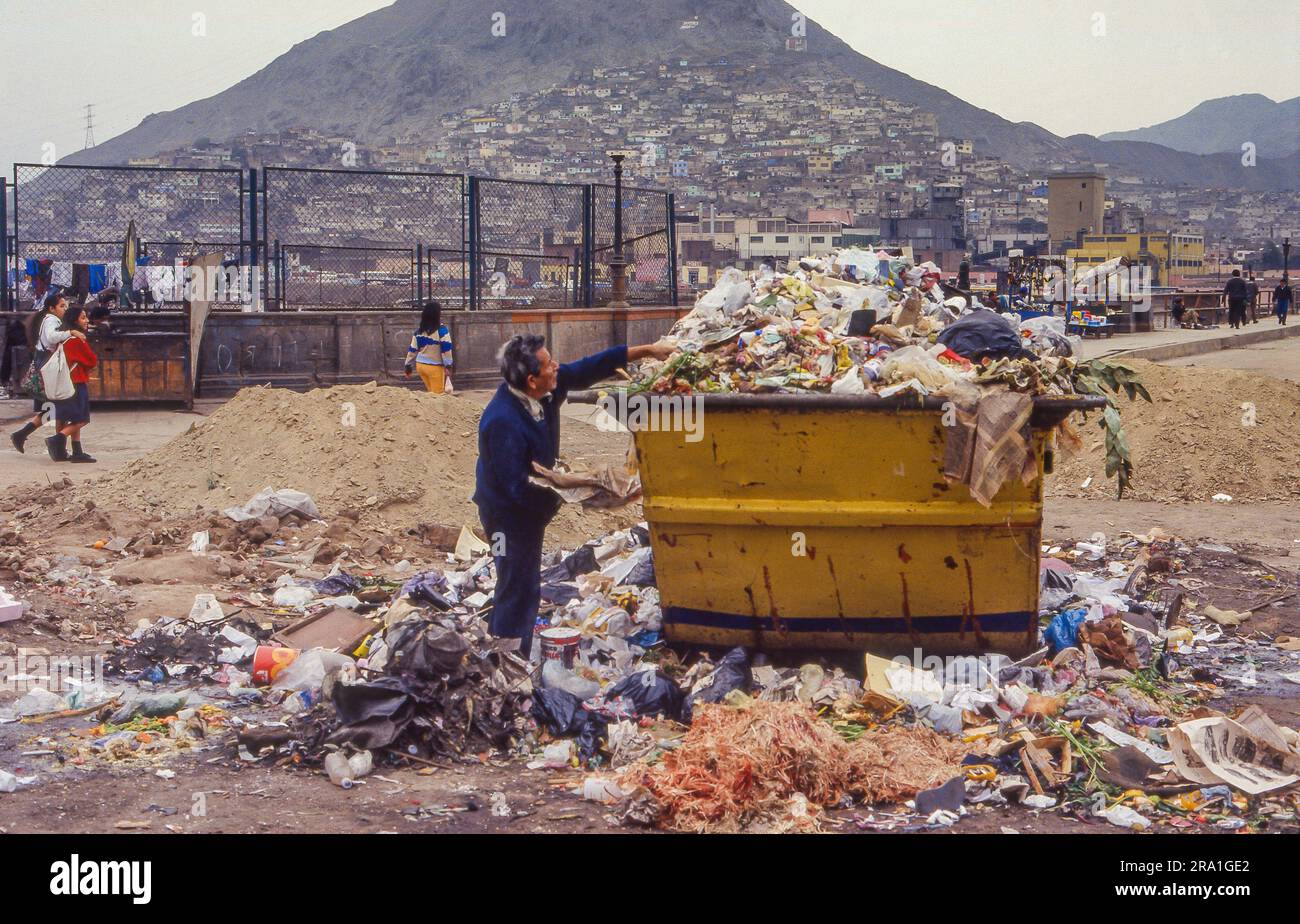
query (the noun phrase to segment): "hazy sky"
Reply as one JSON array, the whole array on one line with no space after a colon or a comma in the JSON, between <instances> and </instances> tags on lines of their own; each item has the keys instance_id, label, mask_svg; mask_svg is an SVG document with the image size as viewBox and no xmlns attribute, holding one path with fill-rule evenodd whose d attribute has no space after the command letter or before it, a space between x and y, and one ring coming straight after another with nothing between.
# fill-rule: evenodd
<instances>
[{"instance_id":1,"label":"hazy sky","mask_svg":"<svg viewBox=\"0 0 1300 924\"><path fill-rule=\"evenodd\" d=\"M879 5L862 0L796 0L794 6L866 55L1010 119L1033 121L1060 135L1130 129L1176 117L1204 99L1255 91L1280 101L1300 94L1300 4L1295 0L914 0ZM169 110L220 91L256 71L300 41L388 4L388 0L0 0L0 29L7 55L0 73L0 164L40 160L42 143L54 142L58 157L82 148L86 103L94 103L95 139L101 142L132 127L149 113ZM195 35L197 14L203 16L204 35Z\"/></svg>"}]
</instances>

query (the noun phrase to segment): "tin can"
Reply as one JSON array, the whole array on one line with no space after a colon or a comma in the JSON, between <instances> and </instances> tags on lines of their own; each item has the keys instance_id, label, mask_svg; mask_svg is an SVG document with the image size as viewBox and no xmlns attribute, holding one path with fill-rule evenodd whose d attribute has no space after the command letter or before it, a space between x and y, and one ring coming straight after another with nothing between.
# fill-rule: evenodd
<instances>
[{"instance_id":1,"label":"tin can","mask_svg":"<svg viewBox=\"0 0 1300 924\"><path fill-rule=\"evenodd\" d=\"M576 658L581 637L580 630L570 627L552 627L539 633L542 644L541 654L544 660L557 660L567 669L572 669L576 662Z\"/></svg>"}]
</instances>

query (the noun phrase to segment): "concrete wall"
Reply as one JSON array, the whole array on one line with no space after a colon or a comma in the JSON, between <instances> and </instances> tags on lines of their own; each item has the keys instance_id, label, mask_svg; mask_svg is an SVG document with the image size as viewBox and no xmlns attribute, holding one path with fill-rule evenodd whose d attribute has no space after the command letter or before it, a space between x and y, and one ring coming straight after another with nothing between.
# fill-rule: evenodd
<instances>
[{"instance_id":1,"label":"concrete wall","mask_svg":"<svg viewBox=\"0 0 1300 924\"><path fill-rule=\"evenodd\" d=\"M268 313L252 314L219 313L210 317L201 345L197 379L199 397L226 397L244 386L267 384L298 389L375 380L387 384L417 383L419 379L406 380L402 374L406 351L419 315L409 311L395 312ZM444 312L455 349L455 381L458 388L492 387L500 380L494 357L501 343L518 333L544 334L552 352L562 363L621 343L649 343L663 335L687 308L647 307L621 311L599 309Z\"/></svg>"}]
</instances>

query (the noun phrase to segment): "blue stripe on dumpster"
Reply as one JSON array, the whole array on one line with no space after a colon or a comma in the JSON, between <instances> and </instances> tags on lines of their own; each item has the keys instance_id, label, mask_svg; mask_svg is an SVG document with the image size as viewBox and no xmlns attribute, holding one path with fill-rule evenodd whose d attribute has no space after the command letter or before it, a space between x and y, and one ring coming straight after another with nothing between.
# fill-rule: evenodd
<instances>
[{"instance_id":1,"label":"blue stripe on dumpster","mask_svg":"<svg viewBox=\"0 0 1300 924\"><path fill-rule=\"evenodd\" d=\"M792 632L841 633L846 631L868 633L908 634L912 631L919 633L959 633L965 629L970 632L973 627L968 617L960 615L940 615L936 616L912 616L910 622L901 617L778 617L780 628ZM666 607L663 622L742 631L775 631L772 617L724 613L689 608ZM980 614L975 618L981 632L1025 632L1037 616L1026 611Z\"/></svg>"}]
</instances>

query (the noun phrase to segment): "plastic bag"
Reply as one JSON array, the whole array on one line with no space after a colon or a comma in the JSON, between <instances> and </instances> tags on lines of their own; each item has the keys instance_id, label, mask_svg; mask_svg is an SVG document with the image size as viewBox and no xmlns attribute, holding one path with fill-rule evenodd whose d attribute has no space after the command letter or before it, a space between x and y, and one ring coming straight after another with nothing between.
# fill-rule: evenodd
<instances>
[{"instance_id":1,"label":"plastic bag","mask_svg":"<svg viewBox=\"0 0 1300 924\"><path fill-rule=\"evenodd\" d=\"M558 661L549 659L544 662L542 673L542 684L545 689L552 690L562 690L571 694L582 701L600 694L600 684L594 681L585 680L572 671L567 669Z\"/></svg>"},{"instance_id":2,"label":"plastic bag","mask_svg":"<svg viewBox=\"0 0 1300 924\"><path fill-rule=\"evenodd\" d=\"M665 716L674 719L681 719L683 704L683 695L681 689L659 670L650 669L628 675L604 693L605 703L621 698L630 703L637 717Z\"/></svg>"},{"instance_id":3,"label":"plastic bag","mask_svg":"<svg viewBox=\"0 0 1300 924\"><path fill-rule=\"evenodd\" d=\"M930 392L938 391L957 377L931 356L921 346L909 345L890 353L883 366L882 376L886 382L901 382L911 379L916 379Z\"/></svg>"},{"instance_id":4,"label":"plastic bag","mask_svg":"<svg viewBox=\"0 0 1300 924\"><path fill-rule=\"evenodd\" d=\"M718 663L715 668L687 697L682 708L682 721L689 723L692 719L694 706L703 703L718 703L730 692L737 689L747 692L752 684L752 674L747 653L742 647L737 647L728 652Z\"/></svg>"},{"instance_id":5,"label":"plastic bag","mask_svg":"<svg viewBox=\"0 0 1300 924\"><path fill-rule=\"evenodd\" d=\"M348 656L323 649L311 649L302 653L278 673L272 685L272 689L294 691L315 691L321 688L327 675L335 671L350 672L355 677L355 662Z\"/></svg>"},{"instance_id":6,"label":"plastic bag","mask_svg":"<svg viewBox=\"0 0 1300 924\"><path fill-rule=\"evenodd\" d=\"M42 392L47 399L55 401L71 399L75 393L75 387L70 376L70 370L63 347L59 346L40 369L40 374L42 382Z\"/></svg>"},{"instance_id":7,"label":"plastic bag","mask_svg":"<svg viewBox=\"0 0 1300 924\"><path fill-rule=\"evenodd\" d=\"M753 294L750 284L743 273L737 267L730 267L723 271L714 287L702 295L696 304L696 308L708 313L720 313L730 316L752 300Z\"/></svg>"},{"instance_id":8,"label":"plastic bag","mask_svg":"<svg viewBox=\"0 0 1300 924\"><path fill-rule=\"evenodd\" d=\"M862 380L859 368L855 366L844 373L840 378L833 382L830 391L833 394L849 395L864 394L867 390Z\"/></svg>"},{"instance_id":9,"label":"plastic bag","mask_svg":"<svg viewBox=\"0 0 1300 924\"><path fill-rule=\"evenodd\" d=\"M267 487L255 495L243 506L227 508L223 513L227 518L237 522L269 516L283 517L289 513L295 513L311 519L319 519L320 514L312 498L306 493L290 489L277 490Z\"/></svg>"},{"instance_id":10,"label":"plastic bag","mask_svg":"<svg viewBox=\"0 0 1300 924\"><path fill-rule=\"evenodd\" d=\"M842 269L850 269L854 279L859 282L866 283L874 282L879 276L879 259L874 252L853 248L843 248L835 254L834 262Z\"/></svg>"},{"instance_id":11,"label":"plastic bag","mask_svg":"<svg viewBox=\"0 0 1300 924\"><path fill-rule=\"evenodd\" d=\"M1088 609L1084 607L1076 607L1064 611L1055 616L1043 632L1043 640L1051 647L1053 654L1076 645L1079 627L1086 621L1088 614Z\"/></svg>"},{"instance_id":12,"label":"plastic bag","mask_svg":"<svg viewBox=\"0 0 1300 924\"><path fill-rule=\"evenodd\" d=\"M558 737L576 735L580 760L588 764L598 753L601 740L607 735L607 724L597 716L583 708L582 701L572 694L563 690L543 689L535 692L531 711L532 717L552 735Z\"/></svg>"}]
</instances>

